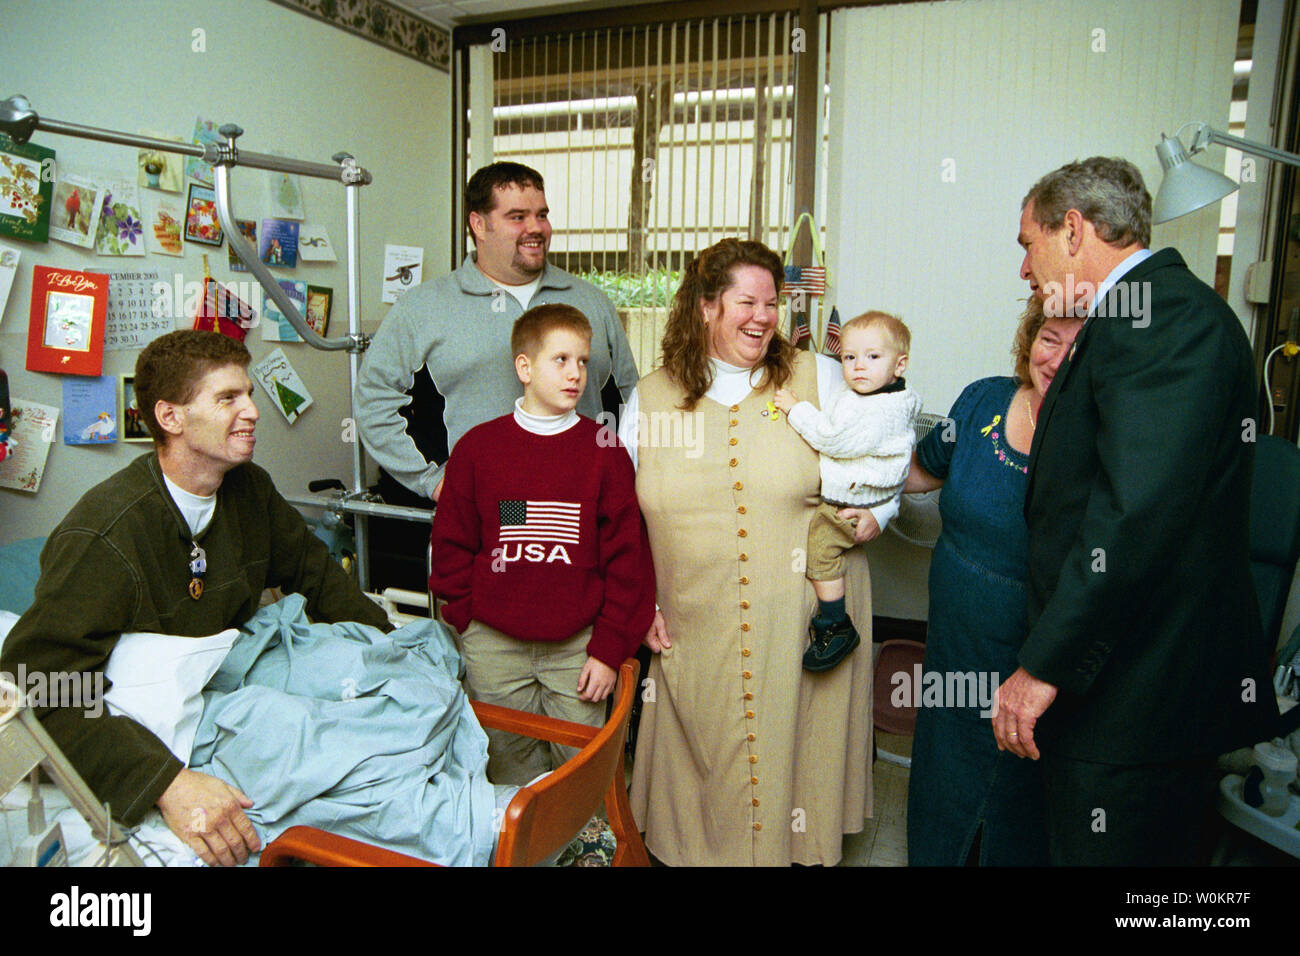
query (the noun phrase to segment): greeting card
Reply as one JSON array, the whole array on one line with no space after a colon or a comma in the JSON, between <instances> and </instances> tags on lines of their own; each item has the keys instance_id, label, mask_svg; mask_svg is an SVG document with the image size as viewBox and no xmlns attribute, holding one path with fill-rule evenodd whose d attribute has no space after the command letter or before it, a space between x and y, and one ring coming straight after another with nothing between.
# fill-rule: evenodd
<instances>
[{"instance_id":1,"label":"greeting card","mask_svg":"<svg viewBox=\"0 0 1300 956\"><path fill-rule=\"evenodd\" d=\"M422 247L412 247L393 245L385 245L382 302L393 304L402 293L420 283L423 251Z\"/></svg>"},{"instance_id":2,"label":"greeting card","mask_svg":"<svg viewBox=\"0 0 1300 956\"><path fill-rule=\"evenodd\" d=\"M271 211L277 218L300 220L305 218L301 183L298 176L282 172L271 172L269 176L269 191Z\"/></svg>"},{"instance_id":3,"label":"greeting card","mask_svg":"<svg viewBox=\"0 0 1300 956\"><path fill-rule=\"evenodd\" d=\"M214 122L210 120L205 120L201 117L196 117L195 126L192 141L195 145L220 145L223 141L215 126ZM212 165L196 157L190 156L185 158L185 170L188 177L210 187L214 184Z\"/></svg>"},{"instance_id":4,"label":"greeting card","mask_svg":"<svg viewBox=\"0 0 1300 956\"><path fill-rule=\"evenodd\" d=\"M54 239L87 248L93 247L102 210L102 197L106 191L103 184L87 177L69 173L60 176L54 190L51 216L49 224L49 236Z\"/></svg>"},{"instance_id":5,"label":"greeting card","mask_svg":"<svg viewBox=\"0 0 1300 956\"><path fill-rule=\"evenodd\" d=\"M296 221L280 219L262 219L261 226L259 248L259 258L269 266L291 269L297 266L298 244L300 224Z\"/></svg>"},{"instance_id":6,"label":"greeting card","mask_svg":"<svg viewBox=\"0 0 1300 956\"><path fill-rule=\"evenodd\" d=\"M241 235L252 250L256 253L258 247L257 240L257 222L253 220L236 219L236 223ZM229 267L234 271L248 272L249 270L239 258L235 251L233 241L227 246Z\"/></svg>"},{"instance_id":7,"label":"greeting card","mask_svg":"<svg viewBox=\"0 0 1300 956\"><path fill-rule=\"evenodd\" d=\"M0 464L0 486L36 494L41 483L50 446L55 438L58 408L14 397L11 412L11 431L7 442L8 454Z\"/></svg>"},{"instance_id":8,"label":"greeting card","mask_svg":"<svg viewBox=\"0 0 1300 956\"><path fill-rule=\"evenodd\" d=\"M302 381L285 356L282 348L276 348L263 360L253 367L253 375L269 396L290 425L294 424L300 415L312 404L313 400Z\"/></svg>"},{"instance_id":9,"label":"greeting card","mask_svg":"<svg viewBox=\"0 0 1300 956\"><path fill-rule=\"evenodd\" d=\"M117 383L111 376L88 378L65 379L63 383L64 443L68 445L97 445L114 443L118 440L117 422L115 417L117 400Z\"/></svg>"},{"instance_id":10,"label":"greeting card","mask_svg":"<svg viewBox=\"0 0 1300 956\"><path fill-rule=\"evenodd\" d=\"M303 340L288 319L278 308L269 295L264 295L262 332L264 341L299 342ZM292 280L278 280L278 284L297 308L300 314L306 314L308 284L304 281Z\"/></svg>"},{"instance_id":11,"label":"greeting card","mask_svg":"<svg viewBox=\"0 0 1300 956\"><path fill-rule=\"evenodd\" d=\"M307 323L321 336L326 336L329 323L332 301L332 288L309 285L307 289L307 301L305 315Z\"/></svg>"},{"instance_id":12,"label":"greeting card","mask_svg":"<svg viewBox=\"0 0 1300 956\"><path fill-rule=\"evenodd\" d=\"M46 242L48 238L50 215L55 173L55 151L32 143L16 144L6 134L0 133L0 235L29 241Z\"/></svg>"},{"instance_id":13,"label":"greeting card","mask_svg":"<svg viewBox=\"0 0 1300 956\"><path fill-rule=\"evenodd\" d=\"M150 214L145 232L147 248L152 253L179 257L183 255L182 232L185 219L185 211L180 202L152 194L149 198Z\"/></svg>"},{"instance_id":14,"label":"greeting card","mask_svg":"<svg viewBox=\"0 0 1300 956\"><path fill-rule=\"evenodd\" d=\"M95 242L96 252L102 255L125 256L141 256L145 255L143 227L137 184L123 179L110 183L101 203L101 212Z\"/></svg>"},{"instance_id":15,"label":"greeting card","mask_svg":"<svg viewBox=\"0 0 1300 956\"><path fill-rule=\"evenodd\" d=\"M333 262L337 260L325 226L303 223L300 228L298 243L299 258L304 262L311 261Z\"/></svg>"},{"instance_id":16,"label":"greeting card","mask_svg":"<svg viewBox=\"0 0 1300 956\"><path fill-rule=\"evenodd\" d=\"M146 149L138 151L138 161L137 183L139 187L178 193L182 191L186 156L161 150ZM155 139L166 140L183 143L182 139L153 131L142 131L142 135Z\"/></svg>"},{"instance_id":17,"label":"greeting card","mask_svg":"<svg viewBox=\"0 0 1300 956\"><path fill-rule=\"evenodd\" d=\"M119 379L119 407L121 411L121 441L128 443L151 443L152 439L142 419L135 393L134 375L122 375Z\"/></svg>"},{"instance_id":18,"label":"greeting card","mask_svg":"<svg viewBox=\"0 0 1300 956\"><path fill-rule=\"evenodd\" d=\"M38 266L33 269L26 366L28 370L88 376L97 376L101 373L109 281L108 275Z\"/></svg>"},{"instance_id":19,"label":"greeting card","mask_svg":"<svg viewBox=\"0 0 1300 956\"><path fill-rule=\"evenodd\" d=\"M221 246L224 237L216 211L214 190L191 182L189 187L186 217L185 240L213 246Z\"/></svg>"}]
</instances>

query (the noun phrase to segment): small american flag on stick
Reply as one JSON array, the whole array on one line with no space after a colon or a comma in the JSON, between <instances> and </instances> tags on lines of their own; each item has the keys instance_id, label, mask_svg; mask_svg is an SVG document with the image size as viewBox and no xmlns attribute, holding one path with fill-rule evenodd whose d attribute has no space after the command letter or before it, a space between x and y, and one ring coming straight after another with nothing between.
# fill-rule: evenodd
<instances>
[{"instance_id":1,"label":"small american flag on stick","mask_svg":"<svg viewBox=\"0 0 1300 956\"><path fill-rule=\"evenodd\" d=\"M552 501L514 500L501 500L499 504L500 538L501 542L516 541L550 541L575 544L579 542L580 503Z\"/></svg>"},{"instance_id":2,"label":"small american flag on stick","mask_svg":"<svg viewBox=\"0 0 1300 956\"><path fill-rule=\"evenodd\" d=\"M802 291L809 295L824 295L826 291L826 268L821 266L802 266L784 265L785 279L782 287L781 294L788 297L798 291Z\"/></svg>"}]
</instances>

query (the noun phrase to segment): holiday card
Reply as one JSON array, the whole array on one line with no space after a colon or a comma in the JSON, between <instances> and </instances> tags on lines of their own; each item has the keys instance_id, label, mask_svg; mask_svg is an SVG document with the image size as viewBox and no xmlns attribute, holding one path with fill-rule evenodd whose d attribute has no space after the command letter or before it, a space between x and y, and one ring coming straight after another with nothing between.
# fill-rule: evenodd
<instances>
[{"instance_id":1,"label":"holiday card","mask_svg":"<svg viewBox=\"0 0 1300 956\"><path fill-rule=\"evenodd\" d=\"M332 288L309 285L307 289L307 301L305 315L307 323L322 337L326 336L330 317L332 301Z\"/></svg>"},{"instance_id":2,"label":"holiday card","mask_svg":"<svg viewBox=\"0 0 1300 956\"><path fill-rule=\"evenodd\" d=\"M203 146L210 144L220 146L223 142L222 138L218 132L213 121L197 117L195 123L194 131L192 139L193 144ZM214 185L213 170L212 165L197 157L189 156L185 158L185 170L188 177L206 185L210 187Z\"/></svg>"},{"instance_id":3,"label":"holiday card","mask_svg":"<svg viewBox=\"0 0 1300 956\"><path fill-rule=\"evenodd\" d=\"M285 356L282 348L276 348L263 360L253 367L253 375L273 401L288 423L292 425L313 402L302 381Z\"/></svg>"},{"instance_id":4,"label":"holiday card","mask_svg":"<svg viewBox=\"0 0 1300 956\"><path fill-rule=\"evenodd\" d=\"M0 235L36 242L48 241L51 205L55 175L55 151L32 143L16 144L6 134L0 133Z\"/></svg>"},{"instance_id":5,"label":"holiday card","mask_svg":"<svg viewBox=\"0 0 1300 956\"><path fill-rule=\"evenodd\" d=\"M27 370L90 376L101 374L109 282L108 275L38 266L33 269L26 366Z\"/></svg>"},{"instance_id":6,"label":"holiday card","mask_svg":"<svg viewBox=\"0 0 1300 956\"><path fill-rule=\"evenodd\" d=\"M215 194L213 189L192 182L189 187L186 217L185 240L213 246L220 246L223 241L223 233L218 221L215 203Z\"/></svg>"},{"instance_id":7,"label":"holiday card","mask_svg":"<svg viewBox=\"0 0 1300 956\"><path fill-rule=\"evenodd\" d=\"M183 256L182 232L185 219L185 210L179 201L159 197L155 194L151 194L149 204L150 212L145 232L148 252L178 257Z\"/></svg>"},{"instance_id":8,"label":"holiday card","mask_svg":"<svg viewBox=\"0 0 1300 956\"><path fill-rule=\"evenodd\" d=\"M57 408L13 397L10 421L11 429L7 443L8 454L0 464L0 486L36 494L41 483L50 446L54 440L58 416Z\"/></svg>"},{"instance_id":9,"label":"holiday card","mask_svg":"<svg viewBox=\"0 0 1300 956\"><path fill-rule=\"evenodd\" d=\"M297 175L281 172L271 172L269 176L269 193L271 212L275 217L284 219L303 220L305 216L301 183Z\"/></svg>"},{"instance_id":10,"label":"holiday card","mask_svg":"<svg viewBox=\"0 0 1300 956\"><path fill-rule=\"evenodd\" d=\"M139 187L178 193L182 191L186 156L162 150L147 149L138 151L138 164L137 183ZM166 140L183 143L182 139L151 131L142 131L142 135L155 139Z\"/></svg>"},{"instance_id":11,"label":"holiday card","mask_svg":"<svg viewBox=\"0 0 1300 956\"><path fill-rule=\"evenodd\" d=\"M421 247L412 247L393 245L385 245L382 301L386 303L394 303L401 294L420 283L423 251Z\"/></svg>"},{"instance_id":12,"label":"holiday card","mask_svg":"<svg viewBox=\"0 0 1300 956\"><path fill-rule=\"evenodd\" d=\"M236 219L236 224L243 239L256 256L257 250L257 222L253 220ZM248 268L236 254L233 241L227 245L228 257L228 264L233 271L248 272Z\"/></svg>"},{"instance_id":13,"label":"holiday card","mask_svg":"<svg viewBox=\"0 0 1300 956\"><path fill-rule=\"evenodd\" d=\"M134 375L121 375L119 381L119 406L121 410L121 434L123 443L151 443L152 439L142 419L135 393Z\"/></svg>"},{"instance_id":14,"label":"holiday card","mask_svg":"<svg viewBox=\"0 0 1300 956\"><path fill-rule=\"evenodd\" d=\"M50 238L87 248L93 247L102 210L102 198L106 191L103 184L87 177L69 173L60 176L54 189L52 209L49 225Z\"/></svg>"},{"instance_id":15,"label":"holiday card","mask_svg":"<svg viewBox=\"0 0 1300 956\"><path fill-rule=\"evenodd\" d=\"M264 294L262 332L264 341L299 342L303 341L287 317L280 311L269 294ZM304 281L292 280L278 280L278 284L296 307L300 315L305 315L307 303L308 284Z\"/></svg>"},{"instance_id":16,"label":"holiday card","mask_svg":"<svg viewBox=\"0 0 1300 956\"><path fill-rule=\"evenodd\" d=\"M283 219L262 219L261 224L259 247L259 258L269 266L290 269L295 268L297 263L299 230L300 222Z\"/></svg>"}]
</instances>

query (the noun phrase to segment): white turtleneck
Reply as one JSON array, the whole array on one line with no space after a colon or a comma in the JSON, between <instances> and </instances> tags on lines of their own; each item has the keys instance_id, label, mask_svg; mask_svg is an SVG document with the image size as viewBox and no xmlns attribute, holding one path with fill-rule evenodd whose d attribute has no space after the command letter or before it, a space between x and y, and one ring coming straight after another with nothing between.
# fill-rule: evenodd
<instances>
[{"instance_id":1,"label":"white turtleneck","mask_svg":"<svg viewBox=\"0 0 1300 956\"><path fill-rule=\"evenodd\" d=\"M520 427L529 432L540 435L551 435L558 434L567 430L577 423L579 416L575 409L556 416L541 416L526 412L522 407L524 399L521 397L516 399L513 415L515 421Z\"/></svg>"}]
</instances>

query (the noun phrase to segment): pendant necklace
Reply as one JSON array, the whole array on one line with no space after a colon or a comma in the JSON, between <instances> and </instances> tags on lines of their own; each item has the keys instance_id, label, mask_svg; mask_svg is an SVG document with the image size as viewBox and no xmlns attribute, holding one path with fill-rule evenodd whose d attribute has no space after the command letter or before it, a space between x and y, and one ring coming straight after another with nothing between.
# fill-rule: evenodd
<instances>
[{"instance_id":1,"label":"pendant necklace","mask_svg":"<svg viewBox=\"0 0 1300 956\"><path fill-rule=\"evenodd\" d=\"M204 578L206 574L206 558L205 551L192 540L192 549L190 553L189 570L191 577L189 584L189 591L191 598L197 601L201 598L204 587Z\"/></svg>"}]
</instances>

